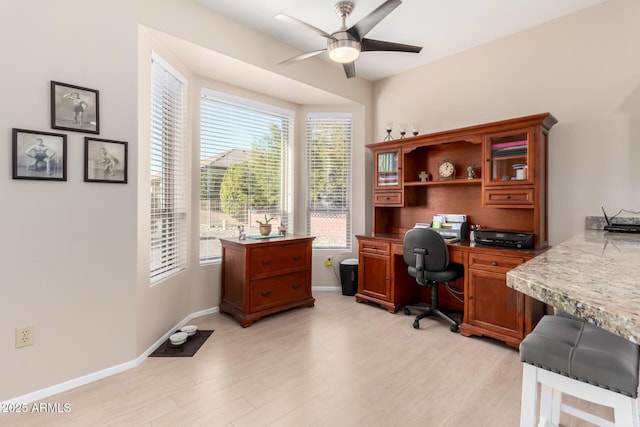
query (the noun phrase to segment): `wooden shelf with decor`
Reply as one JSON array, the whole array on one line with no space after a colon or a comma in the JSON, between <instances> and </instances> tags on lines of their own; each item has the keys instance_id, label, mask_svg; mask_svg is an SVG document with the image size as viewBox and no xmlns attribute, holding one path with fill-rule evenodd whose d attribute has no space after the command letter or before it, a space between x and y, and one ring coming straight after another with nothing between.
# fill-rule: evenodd
<instances>
[{"instance_id":1,"label":"wooden shelf with decor","mask_svg":"<svg viewBox=\"0 0 640 427\"><path fill-rule=\"evenodd\" d=\"M534 115L367 145L374 158L372 232L358 236L360 255L357 301L374 303L394 312L414 298L426 298L406 272L406 267L402 258L402 240L405 233L417 223L430 223L434 215L445 213L466 214L469 224L479 224L483 228L510 230L535 233L534 248L529 250L509 249L477 245L473 242L463 241L450 245L450 254L465 266L465 277L456 285L465 291L463 307L451 301L452 309L464 308L465 315L461 330L462 335L486 335L516 346L537 322L543 311L542 303L506 288L506 271L545 250L548 244L547 201L547 160L550 129L557 121L550 113ZM454 173L449 177L439 177L439 167L446 159L454 164Z\"/></svg>"}]
</instances>

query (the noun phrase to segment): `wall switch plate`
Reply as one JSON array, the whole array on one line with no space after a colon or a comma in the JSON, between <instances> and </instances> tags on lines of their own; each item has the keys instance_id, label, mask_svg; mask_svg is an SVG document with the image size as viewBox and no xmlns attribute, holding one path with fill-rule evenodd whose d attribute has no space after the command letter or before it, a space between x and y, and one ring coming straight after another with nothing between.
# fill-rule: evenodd
<instances>
[{"instance_id":1,"label":"wall switch plate","mask_svg":"<svg viewBox=\"0 0 640 427\"><path fill-rule=\"evenodd\" d=\"M26 346L33 345L34 341L34 326L26 326L28 327L16 328L15 347L18 348Z\"/></svg>"}]
</instances>

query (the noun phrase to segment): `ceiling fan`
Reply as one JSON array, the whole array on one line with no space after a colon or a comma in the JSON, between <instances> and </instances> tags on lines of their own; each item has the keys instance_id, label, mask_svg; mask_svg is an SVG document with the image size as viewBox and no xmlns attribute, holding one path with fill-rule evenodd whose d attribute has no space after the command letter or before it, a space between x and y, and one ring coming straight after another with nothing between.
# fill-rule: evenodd
<instances>
[{"instance_id":1,"label":"ceiling fan","mask_svg":"<svg viewBox=\"0 0 640 427\"><path fill-rule=\"evenodd\" d=\"M419 53L423 47L370 39L363 37L375 26L392 11L401 4L402 0L387 0L351 27L347 29L346 20L354 9L354 4L350 1L341 1L335 4L335 11L342 20L342 25L340 29L330 34L312 25L293 17L283 14L276 15L277 19L303 25L317 34L327 39L327 48L305 53L283 61L279 65L286 64L302 60L327 52L330 59L343 65L347 78L355 77L355 61L359 56L361 52L374 51L387 51Z\"/></svg>"}]
</instances>

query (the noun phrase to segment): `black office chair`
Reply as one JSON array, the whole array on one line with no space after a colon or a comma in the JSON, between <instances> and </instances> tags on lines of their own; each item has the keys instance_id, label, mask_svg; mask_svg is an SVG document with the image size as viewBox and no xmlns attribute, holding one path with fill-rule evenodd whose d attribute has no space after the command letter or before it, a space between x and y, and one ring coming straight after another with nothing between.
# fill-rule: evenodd
<instances>
[{"instance_id":1,"label":"black office chair","mask_svg":"<svg viewBox=\"0 0 640 427\"><path fill-rule=\"evenodd\" d=\"M464 276L463 264L449 263L449 254L447 246L441 235L432 229L424 228L413 228L405 234L403 247L404 260L408 267L408 271L411 276L416 278L416 282L422 286L430 286L432 290L431 306L406 306L403 310L407 316L414 310L423 311L415 319L412 327L419 329L419 319L430 316L437 316L447 321L452 332L457 332L460 324L439 309L438 300L438 282L447 284Z\"/></svg>"}]
</instances>

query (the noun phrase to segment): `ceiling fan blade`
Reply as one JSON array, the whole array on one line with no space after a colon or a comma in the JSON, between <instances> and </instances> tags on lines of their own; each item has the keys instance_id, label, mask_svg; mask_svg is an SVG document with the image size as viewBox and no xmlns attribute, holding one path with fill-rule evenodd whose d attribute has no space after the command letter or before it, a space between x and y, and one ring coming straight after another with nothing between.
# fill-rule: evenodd
<instances>
[{"instance_id":1,"label":"ceiling fan blade","mask_svg":"<svg viewBox=\"0 0 640 427\"><path fill-rule=\"evenodd\" d=\"M420 53L422 47L391 42L370 39L364 38L361 43L361 52L370 51L392 51L401 52Z\"/></svg>"},{"instance_id":2,"label":"ceiling fan blade","mask_svg":"<svg viewBox=\"0 0 640 427\"><path fill-rule=\"evenodd\" d=\"M284 61L279 63L278 65L283 65L303 60L317 55L327 51L327 49L320 49L322 50L313 51L309 52L296 56Z\"/></svg>"},{"instance_id":3,"label":"ceiling fan blade","mask_svg":"<svg viewBox=\"0 0 640 427\"><path fill-rule=\"evenodd\" d=\"M275 16L275 18L285 22L294 23L301 25L313 31L317 34L323 37L330 39L334 39L334 37L330 34L314 26L296 18L283 14L279 14Z\"/></svg>"},{"instance_id":4,"label":"ceiling fan blade","mask_svg":"<svg viewBox=\"0 0 640 427\"><path fill-rule=\"evenodd\" d=\"M351 78L356 76L355 65L355 61L351 61L353 62L343 64L343 67L346 74L347 78Z\"/></svg>"},{"instance_id":5,"label":"ceiling fan blade","mask_svg":"<svg viewBox=\"0 0 640 427\"><path fill-rule=\"evenodd\" d=\"M388 0L373 11L364 17L350 28L346 31L357 40L361 41L368 32L392 11L399 6L403 2L400 0Z\"/></svg>"}]
</instances>

